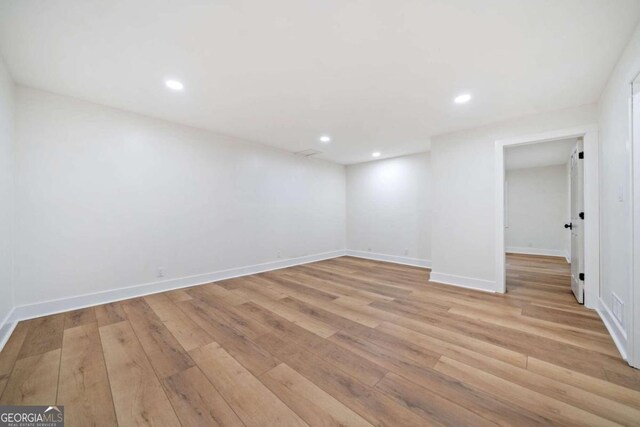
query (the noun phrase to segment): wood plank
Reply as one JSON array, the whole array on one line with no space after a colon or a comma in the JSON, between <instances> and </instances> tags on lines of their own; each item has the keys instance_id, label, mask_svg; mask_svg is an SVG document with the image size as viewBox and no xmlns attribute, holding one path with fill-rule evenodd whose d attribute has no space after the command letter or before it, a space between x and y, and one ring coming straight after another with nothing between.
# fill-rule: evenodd
<instances>
[{"instance_id":1,"label":"wood plank","mask_svg":"<svg viewBox=\"0 0 640 427\"><path fill-rule=\"evenodd\" d=\"M330 325L337 330L356 326L359 324L336 314L300 300L293 297L287 297L280 300L280 303L300 312L308 316Z\"/></svg>"},{"instance_id":2,"label":"wood plank","mask_svg":"<svg viewBox=\"0 0 640 427\"><path fill-rule=\"evenodd\" d=\"M18 355L26 337L29 329L32 324L27 322L22 321L17 324L13 332L4 347L0 353L0 396L1 396L18 357Z\"/></svg>"},{"instance_id":3,"label":"wood plank","mask_svg":"<svg viewBox=\"0 0 640 427\"><path fill-rule=\"evenodd\" d=\"M640 412L630 407L626 407L614 400L604 399L598 396L554 379L532 374L531 372L504 362L476 353L465 348L455 346L439 340L410 331L392 324L383 323L378 329L403 337L443 355L515 383L577 407L624 424L629 424L631 420L640 419Z\"/></svg>"},{"instance_id":4,"label":"wood plank","mask_svg":"<svg viewBox=\"0 0 640 427\"><path fill-rule=\"evenodd\" d=\"M421 416L433 419L444 425L467 426L495 426L495 423L486 419L467 409L448 400L393 373L388 373L375 387L391 397L397 402Z\"/></svg>"},{"instance_id":5,"label":"wood plank","mask_svg":"<svg viewBox=\"0 0 640 427\"><path fill-rule=\"evenodd\" d=\"M377 329L390 335L399 337L416 345L421 346L433 353L446 356L462 362L474 362L480 360L488 359L501 361L499 359L491 358L473 350L471 348L459 346L450 342L439 339L432 336L426 335L404 327L391 323L383 322ZM505 362L511 366L517 366L522 368L526 367L526 359L524 364Z\"/></svg>"},{"instance_id":6,"label":"wood plank","mask_svg":"<svg viewBox=\"0 0 640 427\"><path fill-rule=\"evenodd\" d=\"M268 300L277 300L286 297L287 294L279 290L269 287L270 283L267 279L261 277L258 273L257 275L246 276L241 278L231 279L234 283L234 286L229 288L234 293L242 295L242 292L237 291L251 291L250 295L252 296L257 294ZM246 298L250 300L250 296Z\"/></svg>"},{"instance_id":7,"label":"wood plank","mask_svg":"<svg viewBox=\"0 0 640 427\"><path fill-rule=\"evenodd\" d=\"M418 291L414 291L408 298L398 299L394 300L398 303L410 304L415 306L426 303L432 305L437 305L443 308L460 307L469 307L488 311L495 314L514 315L520 315L522 310L521 305L506 305L502 303L484 300L474 297L459 295L454 296L440 292L435 292L430 289L427 290L423 289Z\"/></svg>"},{"instance_id":8,"label":"wood plank","mask_svg":"<svg viewBox=\"0 0 640 427\"><path fill-rule=\"evenodd\" d=\"M187 291L190 298L189 299L193 298L192 293L196 295L204 293L209 295L224 304L230 305L232 306L248 302L248 299L240 295L234 293L224 288L223 285L224 281L193 288Z\"/></svg>"},{"instance_id":9,"label":"wood plank","mask_svg":"<svg viewBox=\"0 0 640 427\"><path fill-rule=\"evenodd\" d=\"M164 294L156 294L144 297L144 299L184 349L188 351L210 343L214 341L212 337L196 324L196 323L183 313L173 301Z\"/></svg>"},{"instance_id":10,"label":"wood plank","mask_svg":"<svg viewBox=\"0 0 640 427\"><path fill-rule=\"evenodd\" d=\"M344 330L337 333L330 339L351 341L354 338L363 339L374 345L382 352L382 348L386 349L391 352L398 359L403 359L407 361L412 361L421 365L432 367L438 360L441 355L425 347L417 345L410 341L394 335L385 333L379 329L368 328L359 326L356 330Z\"/></svg>"},{"instance_id":11,"label":"wood plank","mask_svg":"<svg viewBox=\"0 0 640 427\"><path fill-rule=\"evenodd\" d=\"M190 293L196 301L190 301L194 305L200 303L204 304L209 313L209 316L217 319L218 323L228 325L240 334L250 338L255 338L268 332L260 323L244 316L239 312L234 305L230 305L220 301L217 297L212 295L208 292L198 290L194 290Z\"/></svg>"},{"instance_id":12,"label":"wood plank","mask_svg":"<svg viewBox=\"0 0 640 427\"><path fill-rule=\"evenodd\" d=\"M548 302L537 302L533 301L527 305L535 307L546 308L550 308L571 313L582 314L580 315L591 317L595 319L600 319L600 317L595 310L586 310L583 306L579 305L575 306L569 306L562 304L556 304Z\"/></svg>"},{"instance_id":13,"label":"wood plank","mask_svg":"<svg viewBox=\"0 0 640 427\"><path fill-rule=\"evenodd\" d=\"M408 359L396 357L392 350L379 346L352 335L347 335L342 331L330 338L342 345L399 375L412 381L448 400L458 403L473 412L498 424L506 426L516 425L533 425L548 424L548 420L522 409L514 410L505 402L479 390L472 388L450 377L445 376L434 370L428 365L418 363Z\"/></svg>"},{"instance_id":14,"label":"wood plank","mask_svg":"<svg viewBox=\"0 0 640 427\"><path fill-rule=\"evenodd\" d=\"M640 408L640 392L600 379L593 377L550 363L531 357L528 358L527 369L538 374L575 386L599 395L635 408Z\"/></svg>"},{"instance_id":15,"label":"wood plank","mask_svg":"<svg viewBox=\"0 0 640 427\"><path fill-rule=\"evenodd\" d=\"M94 322L96 322L95 312L93 307L86 308L72 311L65 313L64 329L67 329Z\"/></svg>"},{"instance_id":16,"label":"wood plank","mask_svg":"<svg viewBox=\"0 0 640 427\"><path fill-rule=\"evenodd\" d=\"M397 403L380 391L360 382L335 366L305 350L293 350L285 345L276 345L278 355L286 364L311 381L317 386L335 398L373 424L383 426L410 425L438 425L435 421L423 418L410 411Z\"/></svg>"},{"instance_id":17,"label":"wood plank","mask_svg":"<svg viewBox=\"0 0 640 427\"><path fill-rule=\"evenodd\" d=\"M325 338L330 336L339 330L324 322L297 310L291 308L287 305L282 304L279 300L273 300L258 294L253 293L253 291L250 291L245 294L250 301L272 312L278 313L278 315L303 328L321 337Z\"/></svg>"},{"instance_id":18,"label":"wood plank","mask_svg":"<svg viewBox=\"0 0 640 427\"><path fill-rule=\"evenodd\" d=\"M55 405L60 362L61 349L55 349L44 353L39 353L35 355L20 359L16 363L6 385L0 401L0 405Z\"/></svg>"},{"instance_id":19,"label":"wood plank","mask_svg":"<svg viewBox=\"0 0 640 427\"><path fill-rule=\"evenodd\" d=\"M396 319L392 322L385 322L389 328L392 325L397 325L402 327L439 340L492 357L520 367L526 367L527 359L525 354L513 351L463 334L457 333L428 324L410 319Z\"/></svg>"},{"instance_id":20,"label":"wood plank","mask_svg":"<svg viewBox=\"0 0 640 427\"><path fill-rule=\"evenodd\" d=\"M26 321L29 325L29 330L25 339L18 357L23 358L49 352L56 349L60 349L62 345L63 332L64 328L64 314L56 314L58 315L47 316Z\"/></svg>"},{"instance_id":21,"label":"wood plank","mask_svg":"<svg viewBox=\"0 0 640 427\"><path fill-rule=\"evenodd\" d=\"M330 281L311 276L298 273L289 273L289 277L294 278L292 279L298 278L298 282L308 286L312 286L316 289L321 289L325 292L330 292L331 295L334 295L334 299L343 297L352 298L362 304L367 304L373 301L393 301L393 297L374 292L361 288L356 288L337 281Z\"/></svg>"},{"instance_id":22,"label":"wood plank","mask_svg":"<svg viewBox=\"0 0 640 427\"><path fill-rule=\"evenodd\" d=\"M290 296L303 300L308 297L317 300L323 300L327 302L331 301L339 296L325 290L316 288L302 281L297 280L293 277L288 275L285 270L281 272L267 272L260 275L269 283L267 286L274 288Z\"/></svg>"},{"instance_id":23,"label":"wood plank","mask_svg":"<svg viewBox=\"0 0 640 427\"><path fill-rule=\"evenodd\" d=\"M572 345L544 337L531 332L526 332L455 314L441 315L426 313L422 316L412 316L408 320L417 322L406 322L407 319L399 317L391 321L395 323L412 328L419 329L432 324L440 328L497 345L516 352L529 355L594 376L605 379L633 388L640 387L640 373L624 367L620 358L612 355L597 352L589 348L582 347L576 343Z\"/></svg>"},{"instance_id":24,"label":"wood plank","mask_svg":"<svg viewBox=\"0 0 640 427\"><path fill-rule=\"evenodd\" d=\"M577 313L559 309L547 307L537 306L529 304L523 308L522 315L555 323L583 329L590 331L598 331L603 334L607 334L607 330L601 320L590 313L588 315L583 312Z\"/></svg>"},{"instance_id":25,"label":"wood plank","mask_svg":"<svg viewBox=\"0 0 640 427\"><path fill-rule=\"evenodd\" d=\"M143 299L133 299L122 303L134 332L141 344L159 378L163 378L184 370L195 365L187 353Z\"/></svg>"},{"instance_id":26,"label":"wood plank","mask_svg":"<svg viewBox=\"0 0 640 427\"><path fill-rule=\"evenodd\" d=\"M342 284L350 286L358 290L364 290L376 294L384 295L388 297L395 298L409 295L412 291L392 285L382 285L373 283L364 276L358 276L352 275L348 281L340 281L341 276L339 274L326 272L316 269L311 265L299 265L301 266L291 267L291 271L301 272L301 274L306 274L310 276L329 281L337 281Z\"/></svg>"},{"instance_id":27,"label":"wood plank","mask_svg":"<svg viewBox=\"0 0 640 427\"><path fill-rule=\"evenodd\" d=\"M617 424L588 412L564 403L493 375L443 356L436 366L436 370L445 374L474 385L494 395L498 396L523 408L531 408L537 413L543 414L555 422L565 425L572 425L577 424L587 426L613 426Z\"/></svg>"},{"instance_id":28,"label":"wood plank","mask_svg":"<svg viewBox=\"0 0 640 427\"><path fill-rule=\"evenodd\" d=\"M103 348L118 424L123 425L172 426L180 425L176 415L145 353L128 321L124 321L99 328Z\"/></svg>"},{"instance_id":29,"label":"wood plank","mask_svg":"<svg viewBox=\"0 0 640 427\"><path fill-rule=\"evenodd\" d=\"M163 384L170 400L182 425L187 426L240 426L244 425L235 413L209 381L198 367L193 367L164 379Z\"/></svg>"},{"instance_id":30,"label":"wood plank","mask_svg":"<svg viewBox=\"0 0 640 427\"><path fill-rule=\"evenodd\" d=\"M291 408L303 419L311 425L336 426L371 426L371 424L291 368L283 363L261 375L261 381L286 404Z\"/></svg>"},{"instance_id":31,"label":"wood plank","mask_svg":"<svg viewBox=\"0 0 640 427\"><path fill-rule=\"evenodd\" d=\"M280 362L249 338L243 335L230 326L212 315L211 310L207 305L196 299L191 300L179 303L180 308L196 323L218 342L223 345L225 349L245 367L255 375L259 375L264 372L276 366Z\"/></svg>"},{"instance_id":32,"label":"wood plank","mask_svg":"<svg viewBox=\"0 0 640 427\"><path fill-rule=\"evenodd\" d=\"M95 423L107 426L116 424L116 417L105 363L97 323L93 322L66 329L64 334L58 385L57 405L65 405L65 421L72 425L90 425Z\"/></svg>"},{"instance_id":33,"label":"wood plank","mask_svg":"<svg viewBox=\"0 0 640 427\"><path fill-rule=\"evenodd\" d=\"M243 422L248 426L261 426L265 425L284 426L303 426L307 424L280 400L272 392L219 345L215 342L191 351L192 356L200 368L233 409Z\"/></svg>"},{"instance_id":34,"label":"wood plank","mask_svg":"<svg viewBox=\"0 0 640 427\"><path fill-rule=\"evenodd\" d=\"M368 327L375 327L380 324L381 320L376 318L357 309L355 307L361 308L360 306L351 304L349 305L342 301L342 304L338 304L333 301L329 303L323 303L313 304L323 309L339 316L341 316L352 321Z\"/></svg>"},{"instance_id":35,"label":"wood plank","mask_svg":"<svg viewBox=\"0 0 640 427\"><path fill-rule=\"evenodd\" d=\"M499 316L467 308L462 309L457 307L450 310L451 313L460 315L497 325L537 335L543 337L594 350L606 354L616 356L619 354L610 337L600 334L594 337L592 331L583 332L566 325L551 324L550 322L524 316L519 318L507 316Z\"/></svg>"},{"instance_id":36,"label":"wood plank","mask_svg":"<svg viewBox=\"0 0 640 427\"><path fill-rule=\"evenodd\" d=\"M99 328L100 327L127 320L127 317L122 305L119 301L114 303L110 303L94 307L94 309Z\"/></svg>"},{"instance_id":37,"label":"wood plank","mask_svg":"<svg viewBox=\"0 0 640 427\"><path fill-rule=\"evenodd\" d=\"M345 371L355 378L367 385L372 385L376 383L386 374L386 370L362 357L348 351L332 342L319 337L261 307L249 302L242 306L249 313L272 328L272 333L259 338L256 342L275 355L280 354L283 349L276 347L281 346L304 349Z\"/></svg>"},{"instance_id":38,"label":"wood plank","mask_svg":"<svg viewBox=\"0 0 640 427\"><path fill-rule=\"evenodd\" d=\"M190 300L192 297L187 293L187 289L179 289L177 290L169 291L165 293L174 303Z\"/></svg>"},{"instance_id":39,"label":"wood plank","mask_svg":"<svg viewBox=\"0 0 640 427\"><path fill-rule=\"evenodd\" d=\"M346 278L342 280L338 280L339 275L333 274L333 280L312 274L308 271L299 271L292 267L286 274L286 276L300 283L322 290L338 297L343 296L351 297L365 301L370 300L390 301L397 297L408 294L411 291L399 289L400 292L394 292L398 289L391 288L392 292L377 292L369 286L353 286L350 279ZM348 277L353 279L353 274Z\"/></svg>"},{"instance_id":40,"label":"wood plank","mask_svg":"<svg viewBox=\"0 0 640 427\"><path fill-rule=\"evenodd\" d=\"M502 362L482 356L474 358L468 358L461 362L512 383L545 396L581 409L609 420L625 425L633 425L640 417L640 408L633 408L618 402L581 389L565 383L536 374L526 369L518 368Z\"/></svg>"}]
</instances>

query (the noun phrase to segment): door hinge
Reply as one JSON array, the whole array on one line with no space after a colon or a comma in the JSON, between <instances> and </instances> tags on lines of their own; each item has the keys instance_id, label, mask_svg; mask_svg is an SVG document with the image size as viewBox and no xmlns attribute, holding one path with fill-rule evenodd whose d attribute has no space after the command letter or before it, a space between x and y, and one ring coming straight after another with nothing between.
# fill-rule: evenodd
<instances>
[{"instance_id":1,"label":"door hinge","mask_svg":"<svg viewBox=\"0 0 640 427\"><path fill-rule=\"evenodd\" d=\"M585 274L583 273L579 273L579 280L584 281L585 279Z\"/></svg>"},{"instance_id":2,"label":"door hinge","mask_svg":"<svg viewBox=\"0 0 640 427\"><path fill-rule=\"evenodd\" d=\"M583 220L584 220L584 212L580 212L579 214L579 218Z\"/></svg>"},{"instance_id":3,"label":"door hinge","mask_svg":"<svg viewBox=\"0 0 640 427\"><path fill-rule=\"evenodd\" d=\"M579 152L578 155L579 159L584 159L584 152Z\"/></svg>"}]
</instances>

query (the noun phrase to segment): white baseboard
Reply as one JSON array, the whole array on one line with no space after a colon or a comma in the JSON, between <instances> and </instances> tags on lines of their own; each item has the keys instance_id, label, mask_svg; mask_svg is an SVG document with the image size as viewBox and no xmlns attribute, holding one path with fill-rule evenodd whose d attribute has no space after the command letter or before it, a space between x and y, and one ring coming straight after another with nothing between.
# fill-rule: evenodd
<instances>
[{"instance_id":1,"label":"white baseboard","mask_svg":"<svg viewBox=\"0 0 640 427\"><path fill-rule=\"evenodd\" d=\"M339 250L283 260L282 260L225 270L203 274L166 280L111 290L53 300L15 307L0 326L0 343L4 344L13 329L13 325L19 321L93 306L181 288L204 284L226 279L248 275L339 257L346 254L346 250ZM9 330L9 335L4 336Z\"/></svg>"},{"instance_id":2,"label":"white baseboard","mask_svg":"<svg viewBox=\"0 0 640 427\"><path fill-rule=\"evenodd\" d=\"M628 360L627 355L627 335L622 326L613 315L613 314L600 298L598 301L598 306L596 310L605 325L622 357L626 361Z\"/></svg>"},{"instance_id":3,"label":"white baseboard","mask_svg":"<svg viewBox=\"0 0 640 427\"><path fill-rule=\"evenodd\" d=\"M443 273L435 272L432 271L430 277L430 281L450 285L487 292L494 293L496 292L496 282L487 280Z\"/></svg>"},{"instance_id":4,"label":"white baseboard","mask_svg":"<svg viewBox=\"0 0 640 427\"><path fill-rule=\"evenodd\" d=\"M430 260L414 258L399 256L376 253L369 252L365 251L360 251L346 249L346 255L361 258L394 263L413 266L427 268L431 268L431 262Z\"/></svg>"},{"instance_id":5,"label":"white baseboard","mask_svg":"<svg viewBox=\"0 0 640 427\"><path fill-rule=\"evenodd\" d=\"M505 250L506 253L523 254L536 255L551 256L567 258L565 250L547 249L536 248L526 247L506 247Z\"/></svg>"}]
</instances>

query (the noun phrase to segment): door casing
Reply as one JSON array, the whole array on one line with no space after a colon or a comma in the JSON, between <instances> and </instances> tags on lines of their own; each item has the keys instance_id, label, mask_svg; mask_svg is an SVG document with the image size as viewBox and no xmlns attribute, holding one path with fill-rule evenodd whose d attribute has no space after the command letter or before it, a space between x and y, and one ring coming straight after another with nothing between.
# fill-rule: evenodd
<instances>
[{"instance_id":1,"label":"door casing","mask_svg":"<svg viewBox=\"0 0 640 427\"><path fill-rule=\"evenodd\" d=\"M584 231L584 245L585 275L584 288L585 306L594 309L598 308L600 285L599 231L600 229L599 216L598 149L598 129L596 125L588 125L514 137L495 141L495 210L496 214L495 235L495 265L496 287L498 292L506 293L505 264L504 218L504 180L505 176L504 151L506 147L573 138L582 138L584 142L584 206L585 210Z\"/></svg>"},{"instance_id":2,"label":"door casing","mask_svg":"<svg viewBox=\"0 0 640 427\"><path fill-rule=\"evenodd\" d=\"M632 317L630 322L627 340L628 353L628 361L632 367L640 368L640 86L640 73L631 81L630 110L631 163L632 213L632 261L630 299L631 306L629 311Z\"/></svg>"}]
</instances>

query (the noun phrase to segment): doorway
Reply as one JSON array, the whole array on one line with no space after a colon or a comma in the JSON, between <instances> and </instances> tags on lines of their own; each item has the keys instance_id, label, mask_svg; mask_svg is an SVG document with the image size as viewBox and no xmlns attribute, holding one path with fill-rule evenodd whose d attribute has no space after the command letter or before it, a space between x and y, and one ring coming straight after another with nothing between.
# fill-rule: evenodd
<instances>
[{"instance_id":1,"label":"doorway","mask_svg":"<svg viewBox=\"0 0 640 427\"><path fill-rule=\"evenodd\" d=\"M576 231L582 226L582 237L575 236L583 242L583 261L580 271L576 271L579 281L582 276L582 290L577 289L578 296L582 295L582 299L586 307L594 309L598 308L599 294L599 216L597 127L592 126L579 127L517 137L495 141L495 150L496 172L495 176L496 192L496 226L495 230L496 270L497 289L502 292L507 292L507 283L505 270L506 262L505 221L509 220L505 211L505 152L507 148L544 143L550 143L572 139L577 142L580 138L582 156L583 196L582 203L584 207L582 211L577 211L577 215L583 212L584 220L577 221ZM566 224L573 223L568 212ZM564 235L567 240L574 237L569 233ZM567 175L567 184L571 181Z\"/></svg>"},{"instance_id":2,"label":"doorway","mask_svg":"<svg viewBox=\"0 0 640 427\"><path fill-rule=\"evenodd\" d=\"M583 206L582 161L583 145L581 137L541 142L505 147L504 223L507 292L526 297L533 295L553 301L574 304L573 294L580 304L584 301L582 268L583 264Z\"/></svg>"}]
</instances>

